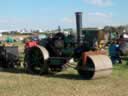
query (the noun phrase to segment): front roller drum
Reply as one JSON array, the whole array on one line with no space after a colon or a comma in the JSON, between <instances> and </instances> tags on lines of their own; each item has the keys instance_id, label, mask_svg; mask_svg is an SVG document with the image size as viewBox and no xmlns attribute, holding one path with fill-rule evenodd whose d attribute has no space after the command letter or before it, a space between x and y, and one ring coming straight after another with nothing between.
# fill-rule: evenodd
<instances>
[{"instance_id":1,"label":"front roller drum","mask_svg":"<svg viewBox=\"0 0 128 96\"><path fill-rule=\"evenodd\" d=\"M36 46L34 47L33 47L27 50L26 54L25 55L24 65L27 72L33 74L44 74L48 73L48 66L47 62L49 57L49 53L48 52L44 47L40 46Z\"/></svg>"},{"instance_id":2,"label":"front roller drum","mask_svg":"<svg viewBox=\"0 0 128 96\"><path fill-rule=\"evenodd\" d=\"M78 73L85 79L96 79L97 78L109 76L112 72L112 63L109 57L105 55L89 55L88 57L87 55L87 60L85 64L84 65L82 60L81 60L78 65Z\"/></svg>"}]
</instances>

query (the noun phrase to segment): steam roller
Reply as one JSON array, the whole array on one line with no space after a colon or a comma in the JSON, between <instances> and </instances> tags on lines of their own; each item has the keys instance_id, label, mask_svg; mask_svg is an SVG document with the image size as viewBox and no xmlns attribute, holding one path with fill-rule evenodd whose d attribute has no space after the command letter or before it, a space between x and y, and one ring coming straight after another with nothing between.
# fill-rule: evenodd
<instances>
[{"instance_id":1,"label":"steam roller","mask_svg":"<svg viewBox=\"0 0 128 96\"><path fill-rule=\"evenodd\" d=\"M94 29L82 28L82 12L76 12L76 20L77 32L75 35L71 33L67 35L66 36L63 32L59 32L55 34L53 34L53 36L40 41L39 45L29 48L28 51L25 52L25 67L28 72L31 73L45 74L49 72L60 72L69 67L70 63L77 62L77 63L78 64L74 63L75 66L74 69L76 69L81 76L82 77L85 79L94 79L109 76L112 72L112 63L110 59L107 55L107 52L99 49L97 47L99 42L104 39L103 36L104 37L103 33L98 29ZM102 37L101 35L101 32L102 33Z\"/></svg>"}]
</instances>

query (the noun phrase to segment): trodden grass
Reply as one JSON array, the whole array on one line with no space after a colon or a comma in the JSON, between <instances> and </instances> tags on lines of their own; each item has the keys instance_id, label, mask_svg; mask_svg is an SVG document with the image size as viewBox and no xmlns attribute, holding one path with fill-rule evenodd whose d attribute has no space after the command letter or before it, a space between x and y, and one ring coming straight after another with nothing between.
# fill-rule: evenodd
<instances>
[{"instance_id":1,"label":"trodden grass","mask_svg":"<svg viewBox=\"0 0 128 96\"><path fill-rule=\"evenodd\" d=\"M128 65L124 64L116 65L114 66L112 75L108 77L94 80L85 80L81 79L76 70L70 68L67 70L53 75L53 74L48 75L44 76L33 75L24 73L24 70L16 70L0 71L0 96L128 96ZM23 45L24 44L20 43L15 44L18 45L20 50L20 53L23 53ZM20 55L20 58L23 57L24 56Z\"/></svg>"},{"instance_id":2,"label":"trodden grass","mask_svg":"<svg viewBox=\"0 0 128 96\"><path fill-rule=\"evenodd\" d=\"M118 65L114 66L112 75L106 78L102 78L94 80L82 80L78 74L77 75L77 71L69 68L68 70L52 75L44 76L32 75L24 73L23 74L21 70L21 73L11 72L5 72L1 71L0 74L0 96L128 96L128 65L124 64L122 65Z\"/></svg>"}]
</instances>

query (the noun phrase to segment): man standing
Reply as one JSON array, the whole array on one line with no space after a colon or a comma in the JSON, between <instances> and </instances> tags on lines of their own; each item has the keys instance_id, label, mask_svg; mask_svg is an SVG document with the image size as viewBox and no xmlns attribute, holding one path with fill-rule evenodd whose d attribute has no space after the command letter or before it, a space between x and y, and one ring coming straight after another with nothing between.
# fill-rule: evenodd
<instances>
[{"instance_id":1,"label":"man standing","mask_svg":"<svg viewBox=\"0 0 128 96\"><path fill-rule=\"evenodd\" d=\"M114 40L113 40L110 45L109 48L109 54L111 58L113 64L115 64L118 59L119 64L120 63L122 63L120 56L120 55L119 51L120 53L119 48L119 44Z\"/></svg>"}]
</instances>

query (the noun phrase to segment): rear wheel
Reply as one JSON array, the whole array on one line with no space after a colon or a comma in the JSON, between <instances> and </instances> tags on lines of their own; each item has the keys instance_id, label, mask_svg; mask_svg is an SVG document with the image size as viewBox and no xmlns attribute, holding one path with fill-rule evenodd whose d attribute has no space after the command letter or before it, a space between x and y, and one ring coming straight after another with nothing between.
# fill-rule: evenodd
<instances>
[{"instance_id":1,"label":"rear wheel","mask_svg":"<svg viewBox=\"0 0 128 96\"><path fill-rule=\"evenodd\" d=\"M47 61L44 55L46 55L42 52L45 50L39 47L33 47L31 48L30 48L26 54L25 59L24 65L27 72L33 74L44 74L48 73L48 66Z\"/></svg>"}]
</instances>

